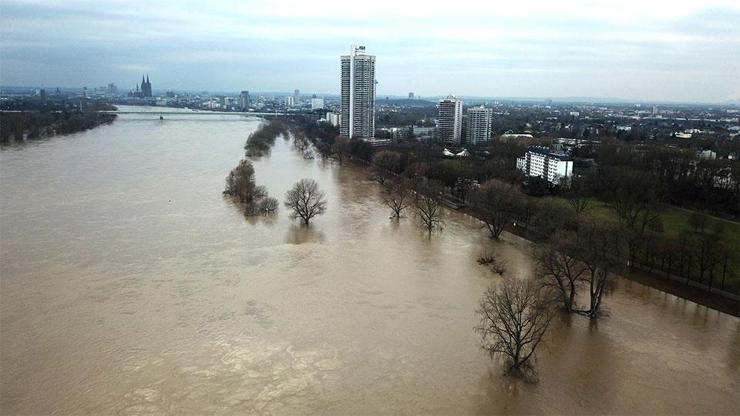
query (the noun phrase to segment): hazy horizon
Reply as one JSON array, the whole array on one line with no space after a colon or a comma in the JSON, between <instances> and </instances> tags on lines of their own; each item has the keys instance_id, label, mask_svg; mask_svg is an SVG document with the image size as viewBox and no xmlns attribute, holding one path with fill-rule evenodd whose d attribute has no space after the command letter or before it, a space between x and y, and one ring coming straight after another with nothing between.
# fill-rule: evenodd
<instances>
[{"instance_id":1,"label":"hazy horizon","mask_svg":"<svg viewBox=\"0 0 740 416\"><path fill-rule=\"evenodd\" d=\"M557 3L524 0L511 4L472 2L453 9L381 1L366 9L346 2L332 1L319 3L281 2L281 6L260 2L177 2L71 1L60 4L46 0L21 1L5 0L0 7L0 85L92 88L114 82L121 90L133 89L143 73L148 73L155 90L228 91L301 91L336 95L339 90L339 56L349 52L351 43L365 45L369 53L377 56L378 97L406 95L409 91L423 97L441 96L451 93L465 97L558 98L584 97L640 101L721 103L740 99L740 3L718 0L696 3L691 1L611 2L562 1Z\"/></svg>"}]
</instances>

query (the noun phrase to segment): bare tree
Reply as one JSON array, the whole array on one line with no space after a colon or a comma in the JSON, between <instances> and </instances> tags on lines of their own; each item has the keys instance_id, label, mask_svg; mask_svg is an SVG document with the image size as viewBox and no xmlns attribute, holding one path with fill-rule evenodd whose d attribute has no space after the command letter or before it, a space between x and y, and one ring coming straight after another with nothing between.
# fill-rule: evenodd
<instances>
[{"instance_id":1,"label":"bare tree","mask_svg":"<svg viewBox=\"0 0 740 416\"><path fill-rule=\"evenodd\" d=\"M373 158L372 178L380 183L381 185L385 183L388 178L394 174L399 173L401 165L401 155L397 152L388 150L384 150L375 154Z\"/></svg>"},{"instance_id":2,"label":"bare tree","mask_svg":"<svg viewBox=\"0 0 740 416\"><path fill-rule=\"evenodd\" d=\"M399 219L403 211L411 204L412 194L405 182L401 180L397 180L387 188L387 193L383 201L385 205L392 209L392 218Z\"/></svg>"},{"instance_id":3,"label":"bare tree","mask_svg":"<svg viewBox=\"0 0 740 416\"><path fill-rule=\"evenodd\" d=\"M589 193L590 189L588 181L588 177L579 177L573 176L565 185L566 190L564 193L565 198L569 204L577 214L581 214L590 208L592 204Z\"/></svg>"},{"instance_id":4,"label":"bare tree","mask_svg":"<svg viewBox=\"0 0 740 416\"><path fill-rule=\"evenodd\" d=\"M552 317L552 313L547 298L543 295L542 288L531 280L524 281L510 278L505 278L503 282L496 287L492 286L486 291L481 299L477 312L480 318L480 322L474 329L481 337L482 348L488 352L492 359L498 356L502 356L507 367L507 373L533 368L531 361L537 347L541 342L547 330Z\"/></svg>"},{"instance_id":5,"label":"bare tree","mask_svg":"<svg viewBox=\"0 0 740 416\"><path fill-rule=\"evenodd\" d=\"M584 221L579 227L576 238L576 243L579 257L582 261L586 269L584 278L588 286L590 298L590 306L588 310L581 310L575 311L594 318L598 317L604 292L611 273L623 267L626 263L627 255L626 256L625 238L620 230L608 225L602 225Z\"/></svg>"},{"instance_id":6,"label":"bare tree","mask_svg":"<svg viewBox=\"0 0 740 416\"><path fill-rule=\"evenodd\" d=\"M563 309L568 312L572 312L575 306L575 300L579 285L586 271L586 266L576 257L577 251L572 243L573 237L559 232L547 243L536 251L535 257L538 267L540 277L544 286L551 288L556 292L558 298L562 303Z\"/></svg>"},{"instance_id":7,"label":"bare tree","mask_svg":"<svg viewBox=\"0 0 740 416\"><path fill-rule=\"evenodd\" d=\"M511 224L516 216L518 202L522 199L519 191L512 185L495 180L490 180L482 185L480 189L473 196L473 206L471 207L477 215L481 218L488 230L492 239L498 239L507 225Z\"/></svg>"},{"instance_id":8,"label":"bare tree","mask_svg":"<svg viewBox=\"0 0 740 416\"><path fill-rule=\"evenodd\" d=\"M256 209L256 213L263 215L272 215L277 213L279 207L279 203L277 199L273 197L265 197L258 203Z\"/></svg>"},{"instance_id":9,"label":"bare tree","mask_svg":"<svg viewBox=\"0 0 740 416\"><path fill-rule=\"evenodd\" d=\"M650 223L654 222L659 218L658 203L660 199L658 193L659 186L653 176L646 175L639 171L634 169L619 167L604 170L604 193L618 217L620 225L624 228L628 228L642 234Z\"/></svg>"},{"instance_id":10,"label":"bare tree","mask_svg":"<svg viewBox=\"0 0 740 416\"><path fill-rule=\"evenodd\" d=\"M331 149L333 153L341 165L348 152L349 144L349 140L345 137L338 136L335 140L334 144L333 144Z\"/></svg>"},{"instance_id":11,"label":"bare tree","mask_svg":"<svg viewBox=\"0 0 740 416\"><path fill-rule=\"evenodd\" d=\"M319 190L317 182L312 179L301 179L286 194L285 206L292 210L291 218L295 219L300 218L305 225L309 225L311 219L317 215L325 214L326 208L326 200L324 192Z\"/></svg>"},{"instance_id":12,"label":"bare tree","mask_svg":"<svg viewBox=\"0 0 740 416\"><path fill-rule=\"evenodd\" d=\"M420 220L423 227L431 234L434 229L441 227L442 223L441 215L442 213L442 208L438 199L441 193L441 189L435 185L426 183L420 186L418 191L415 194L414 206L416 215Z\"/></svg>"},{"instance_id":13,"label":"bare tree","mask_svg":"<svg viewBox=\"0 0 740 416\"><path fill-rule=\"evenodd\" d=\"M506 262L498 259L494 252L487 254L481 254L477 260L478 264L483 266L487 266L493 273L503 276L506 270Z\"/></svg>"}]
</instances>

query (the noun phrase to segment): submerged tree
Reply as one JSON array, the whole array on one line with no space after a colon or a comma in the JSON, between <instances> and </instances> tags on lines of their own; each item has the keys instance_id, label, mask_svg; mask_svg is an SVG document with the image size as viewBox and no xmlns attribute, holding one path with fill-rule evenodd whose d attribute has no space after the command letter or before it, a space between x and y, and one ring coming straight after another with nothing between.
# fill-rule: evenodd
<instances>
[{"instance_id":1,"label":"submerged tree","mask_svg":"<svg viewBox=\"0 0 740 416\"><path fill-rule=\"evenodd\" d=\"M256 213L263 215L272 215L277 213L279 207L279 203L277 199L273 197L265 197L258 203L256 209Z\"/></svg>"},{"instance_id":2,"label":"submerged tree","mask_svg":"<svg viewBox=\"0 0 740 416\"><path fill-rule=\"evenodd\" d=\"M246 203L252 199L256 186L254 178L254 169L252 163L246 159L242 159L237 166L229 174L226 179L225 194L238 198L239 202Z\"/></svg>"},{"instance_id":3,"label":"submerged tree","mask_svg":"<svg viewBox=\"0 0 740 416\"><path fill-rule=\"evenodd\" d=\"M578 252L572 243L572 237L563 233L558 233L547 243L536 251L535 257L543 286L553 289L561 303L564 310L571 313L575 306L575 300L578 289L586 271L586 266L577 258Z\"/></svg>"},{"instance_id":4,"label":"submerged tree","mask_svg":"<svg viewBox=\"0 0 740 416\"><path fill-rule=\"evenodd\" d=\"M409 207L412 197L412 193L406 184L401 180L399 180L387 187L387 193L382 202L392 210L392 218L399 219L405 209Z\"/></svg>"},{"instance_id":5,"label":"submerged tree","mask_svg":"<svg viewBox=\"0 0 740 416\"><path fill-rule=\"evenodd\" d=\"M327 204L324 192L319 190L317 182L312 179L301 179L286 194L285 206L293 211L291 215L292 219L300 218L305 225L309 225L311 218L325 213Z\"/></svg>"},{"instance_id":6,"label":"submerged tree","mask_svg":"<svg viewBox=\"0 0 740 416\"><path fill-rule=\"evenodd\" d=\"M267 191L265 187L256 185L254 175L254 169L250 161L243 159L236 168L232 170L226 179L226 186L223 194L229 195L237 199L240 203L244 204L244 212L246 216L259 215L269 215L277 212L277 200L268 196Z\"/></svg>"},{"instance_id":7,"label":"submerged tree","mask_svg":"<svg viewBox=\"0 0 740 416\"><path fill-rule=\"evenodd\" d=\"M620 230L608 225L584 222L579 227L576 237L576 244L578 255L586 269L583 277L588 287L590 299L589 309L576 311L594 318L598 316L601 306L602 298L605 291L610 274L625 266L627 259L624 235Z\"/></svg>"},{"instance_id":8,"label":"submerged tree","mask_svg":"<svg viewBox=\"0 0 740 416\"><path fill-rule=\"evenodd\" d=\"M331 150L339 162L341 165L348 154L349 148L349 140L345 137L340 136L335 139L334 143L331 147Z\"/></svg>"},{"instance_id":9,"label":"submerged tree","mask_svg":"<svg viewBox=\"0 0 740 416\"><path fill-rule=\"evenodd\" d=\"M495 287L490 287L481 298L479 308L477 312L480 318L480 322L474 329L481 337L482 348L488 352L492 359L498 356L503 357L508 373L516 373L522 370L534 368L531 361L536 349L541 342L547 330L552 317L548 299L544 296L541 286L530 280L525 281L509 278L505 278L503 282Z\"/></svg>"},{"instance_id":10,"label":"submerged tree","mask_svg":"<svg viewBox=\"0 0 740 416\"><path fill-rule=\"evenodd\" d=\"M440 187L433 184L425 183L419 186L419 188L415 194L414 205L415 212L421 223L422 227L426 229L431 234L433 230L441 227L442 223L441 215L442 213L442 208L438 199L441 193Z\"/></svg>"}]
</instances>

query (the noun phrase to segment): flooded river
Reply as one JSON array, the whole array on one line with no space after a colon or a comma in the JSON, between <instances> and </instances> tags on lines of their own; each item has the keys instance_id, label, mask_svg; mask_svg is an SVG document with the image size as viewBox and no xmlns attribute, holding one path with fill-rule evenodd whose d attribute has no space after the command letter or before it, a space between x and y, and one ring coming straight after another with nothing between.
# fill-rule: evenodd
<instances>
[{"instance_id":1,"label":"flooded river","mask_svg":"<svg viewBox=\"0 0 740 416\"><path fill-rule=\"evenodd\" d=\"M454 212L446 212L444 230L430 239L408 217L397 224L389 220L389 210L380 203L380 189L362 169L305 159L281 138L270 155L255 161L256 180L282 201L285 191L301 177L315 178L328 196L328 211L306 230L290 220L284 207L276 217L247 219L222 193L225 175L240 161L246 136L258 126L260 120L237 116L167 115L163 121L153 115L124 115L112 124L79 134L2 148L0 154L0 414L491 414L500 413L555 414L737 414L740 409L740 323L738 319L624 279L604 299L609 316L592 325L583 317L557 322L538 356L539 382L533 384L507 379L480 349L473 329L478 298L495 276L474 262L478 255L494 246L512 275L528 276L532 268L526 242L508 234L502 243L492 243L474 221Z\"/></svg>"}]
</instances>

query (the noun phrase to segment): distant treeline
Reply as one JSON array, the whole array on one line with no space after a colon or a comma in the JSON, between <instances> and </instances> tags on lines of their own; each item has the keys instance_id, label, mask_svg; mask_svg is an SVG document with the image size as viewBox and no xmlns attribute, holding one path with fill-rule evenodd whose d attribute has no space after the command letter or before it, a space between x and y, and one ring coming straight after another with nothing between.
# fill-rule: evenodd
<instances>
[{"instance_id":1,"label":"distant treeline","mask_svg":"<svg viewBox=\"0 0 740 416\"><path fill-rule=\"evenodd\" d=\"M614 187L613 182L624 177L632 177L639 181L642 188L646 188L653 192L658 200L682 207L701 210L736 219L740 216L740 161L733 159L718 159L712 160L700 158L694 150L673 148L662 145L629 145L615 140L602 142L595 152L596 168L581 173L586 179L586 183L591 184L593 195L602 199L610 199L609 190ZM740 154L739 142L733 142L737 154Z\"/></svg>"},{"instance_id":2,"label":"distant treeline","mask_svg":"<svg viewBox=\"0 0 740 416\"><path fill-rule=\"evenodd\" d=\"M8 144L13 141L18 142L57 135L65 135L91 129L100 125L112 122L116 118L116 114L102 113L98 111L105 108L97 106L88 108L83 111L75 110L56 110L8 112L0 112L0 142Z\"/></svg>"}]
</instances>

